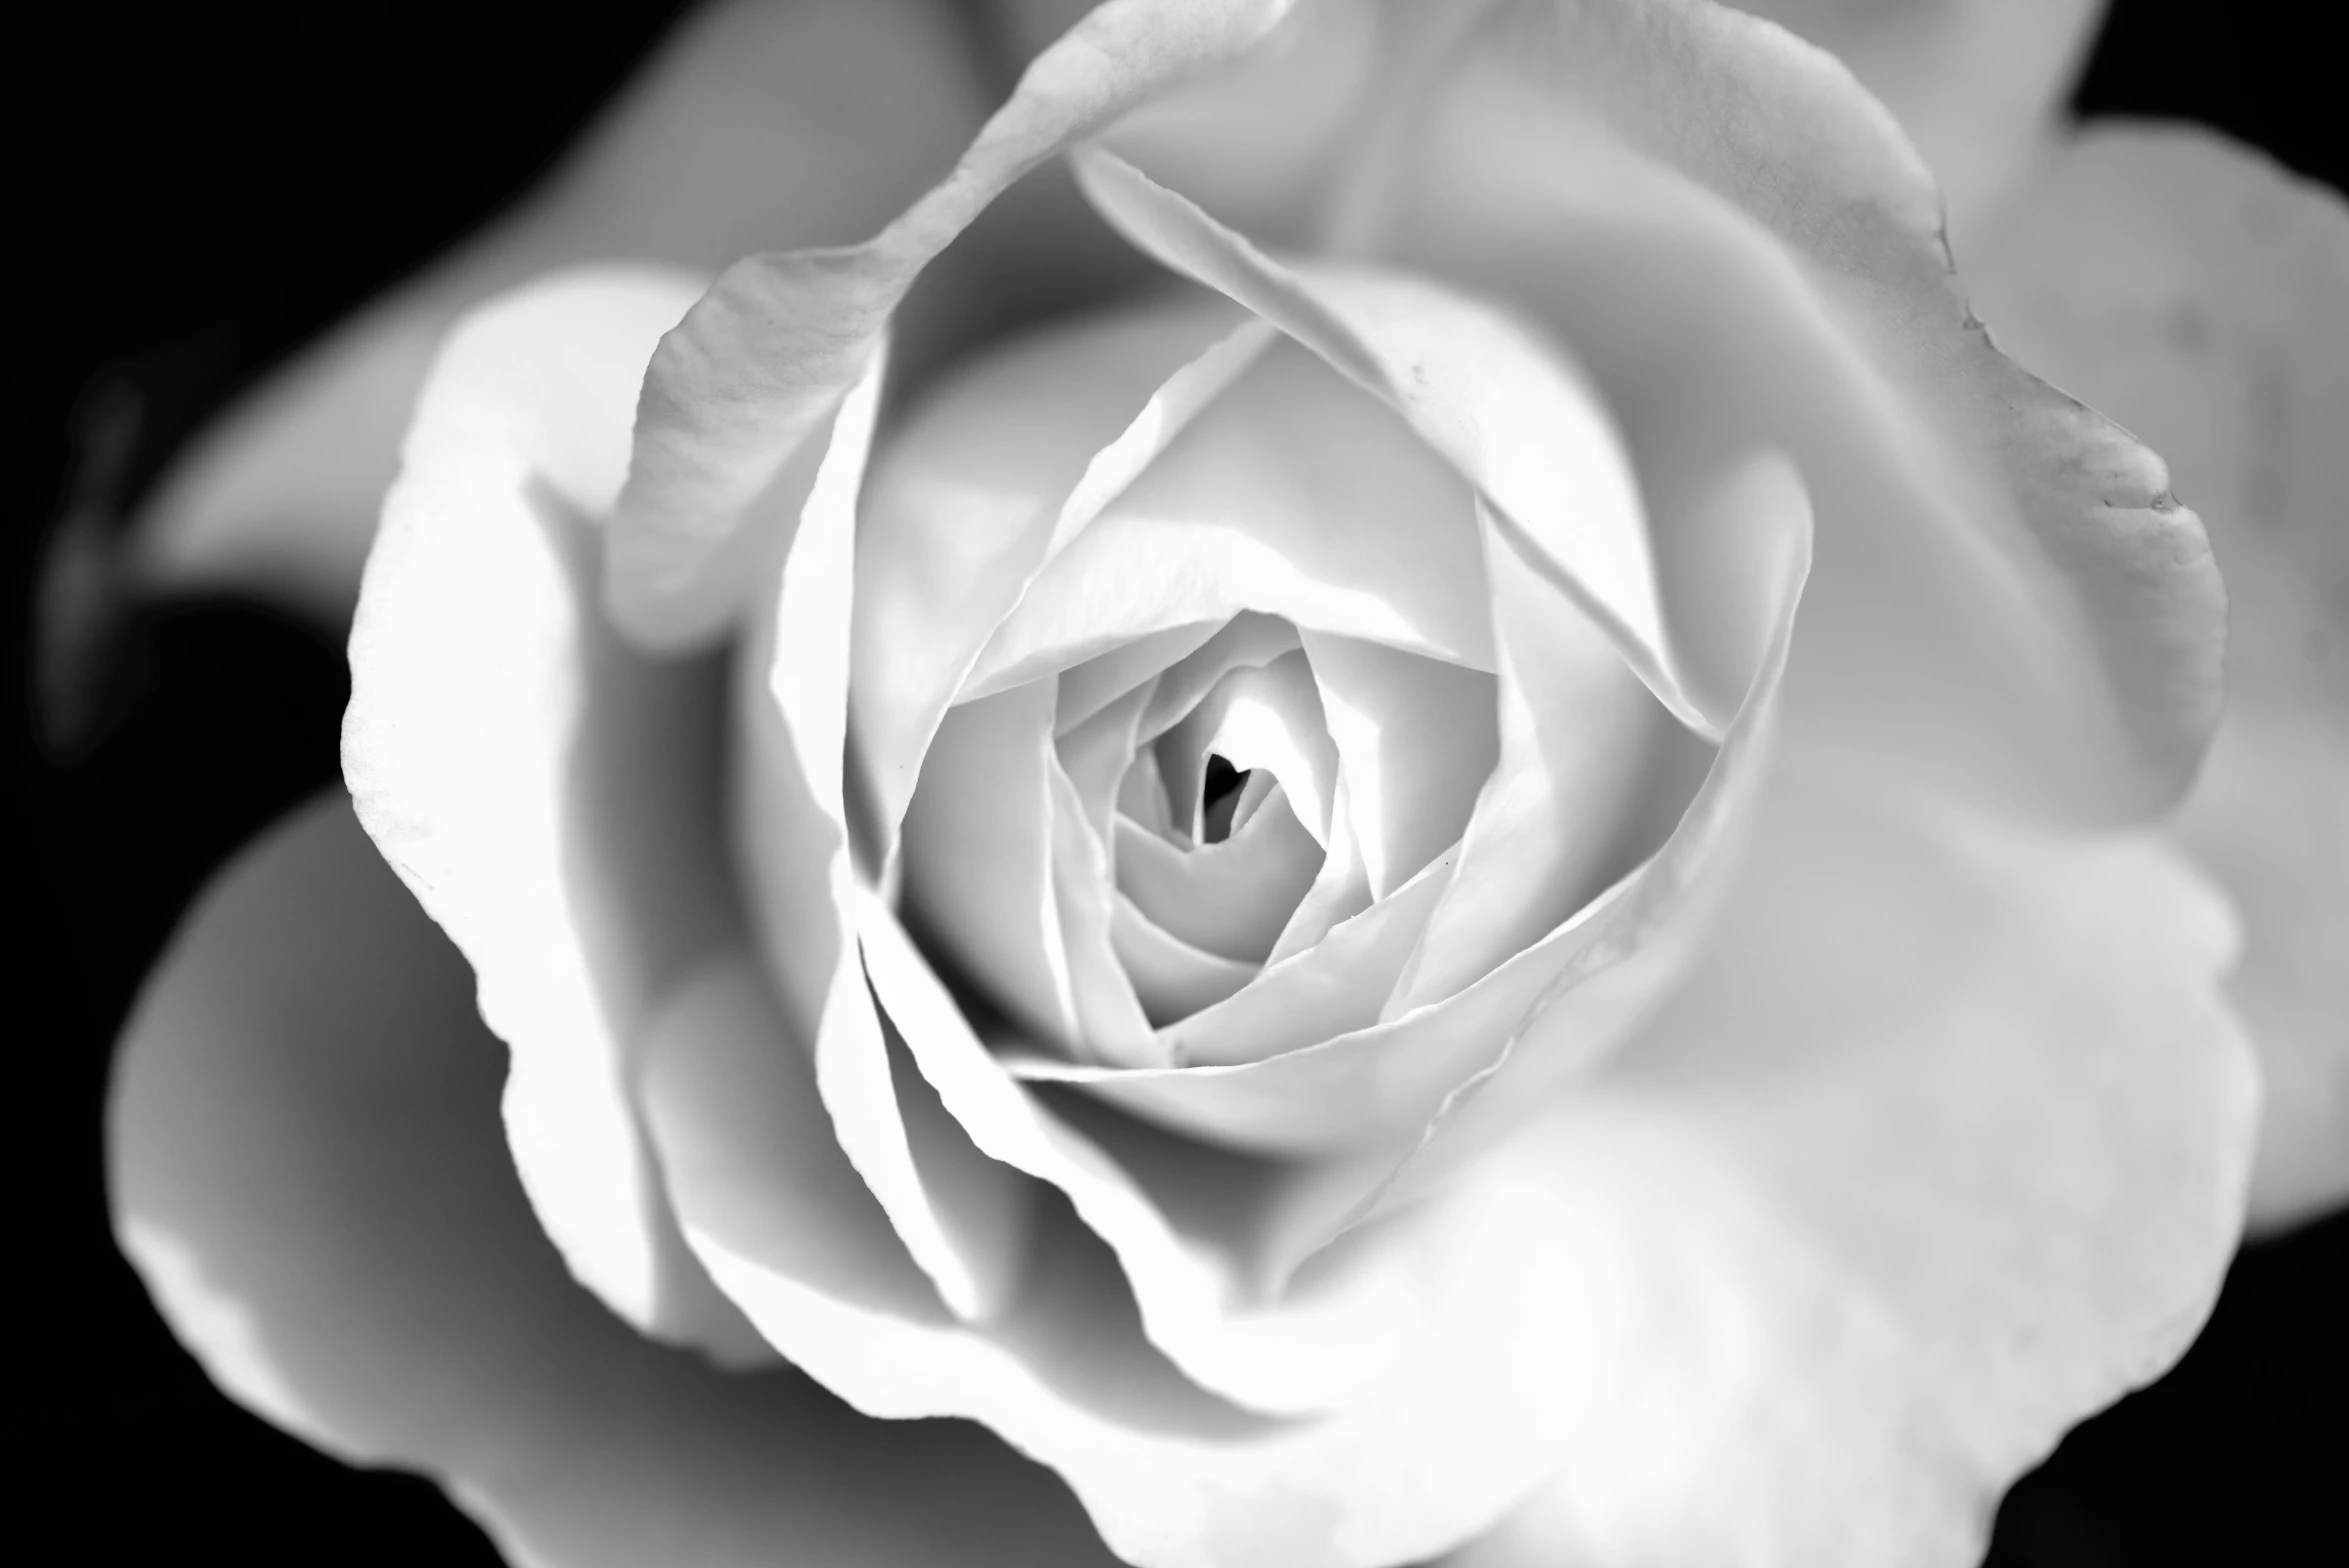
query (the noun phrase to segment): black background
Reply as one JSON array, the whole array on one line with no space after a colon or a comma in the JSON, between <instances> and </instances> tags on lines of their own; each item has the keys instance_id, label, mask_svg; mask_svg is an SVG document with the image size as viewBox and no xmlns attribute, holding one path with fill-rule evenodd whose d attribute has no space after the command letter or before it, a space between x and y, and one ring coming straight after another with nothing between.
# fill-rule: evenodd
<instances>
[{"instance_id":1,"label":"black background","mask_svg":"<svg viewBox=\"0 0 2349 1568\"><path fill-rule=\"evenodd\" d=\"M332 781L347 678L333 641L264 608L222 600L118 614L67 685L35 683L30 605L55 519L73 498L120 518L205 415L311 335L525 189L682 7L672 0L621 9L467 0L347 0L340 5L90 6L15 34L7 78L11 289L1 470L10 586L10 769L22 783L8 883L20 903L15 1012L35 1021L9 1054L32 1078L11 1097L18 1257L32 1265L13 1293L35 1318L9 1340L34 1389L14 1403L37 1458L35 1484L19 1492L18 1530L97 1564L219 1558L246 1564L496 1563L484 1539L422 1479L349 1471L224 1402L169 1337L109 1240L101 1188L100 1112L110 1045L140 978L206 874L283 809ZM2210 1327L2176 1372L2079 1429L2008 1498L1992 1559L2001 1568L2349 1564L2349 1418L2339 1354L2349 1323L2339 1222L2243 1253ZM2312 5L2118 2L2075 102L2083 114L2157 114L2214 124L2339 187L2347 153Z\"/></svg>"}]
</instances>

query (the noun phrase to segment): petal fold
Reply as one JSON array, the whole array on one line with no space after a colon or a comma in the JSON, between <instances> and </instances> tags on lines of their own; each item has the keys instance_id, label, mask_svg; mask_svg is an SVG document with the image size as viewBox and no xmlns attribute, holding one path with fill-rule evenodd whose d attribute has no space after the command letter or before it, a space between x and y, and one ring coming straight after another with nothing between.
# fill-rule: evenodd
<instances>
[{"instance_id":1,"label":"petal fold","mask_svg":"<svg viewBox=\"0 0 2349 1568\"><path fill-rule=\"evenodd\" d=\"M811 1101L804 1058L771 1049L756 972L738 964L694 985L733 988L730 1001L692 1006L652 1060L650 1100L687 1236L716 1279L790 1359L868 1415L971 1415L1064 1476L1115 1553L1142 1568L1391 1568L1448 1550L1489 1526L1538 1482L1559 1412L1546 1396L1555 1314L1571 1283L1509 1227L1472 1212L1464 1224L1399 1223L1373 1247L1314 1265L1254 1333L1224 1339L1218 1375L1250 1374L1252 1392L1296 1397L1333 1370L1378 1368L1368 1393L1337 1408L1274 1420L1211 1397L1159 1354L1144 1336L1128 1281L1152 1225L1124 1173L1153 1163L1136 1147L1095 1178L1069 1168L1083 1146L986 1084L987 1054L943 1029L930 1037L938 1096L962 1099L961 1117L1003 1154L1059 1170L1126 1262L1065 1211L1053 1211L1038 1234L1027 1289L1009 1314L986 1323L951 1318L887 1245L888 1220L868 1200L808 1214L813 1194L859 1197L857 1174L805 1121ZM1231 1195L1196 1180L1164 1180L1153 1196L1190 1204L1184 1224L1212 1214ZM720 1081L723 1091L670 1095L668 1074ZM1252 1217L1264 1213L1258 1192L1239 1205ZM1174 1297L1171 1322L1197 1309ZM1188 1352L1206 1357L1218 1342L1204 1338Z\"/></svg>"},{"instance_id":2,"label":"petal fold","mask_svg":"<svg viewBox=\"0 0 2349 1568\"><path fill-rule=\"evenodd\" d=\"M517 1183L498 1109L501 1047L480 1022L470 968L391 873L339 797L300 810L249 848L198 900L142 992L122 1039L108 1112L109 1191L117 1233L168 1322L225 1392L311 1443L353 1463L412 1467L439 1479L511 1560L560 1568L630 1568L665 1559L734 1568L771 1564L778 1540L832 1563L913 1567L1110 1563L1066 1489L970 1424L886 1425L861 1418L795 1370L730 1371L648 1341L573 1282ZM922 1507L901 1506L907 1485L920 1488Z\"/></svg>"},{"instance_id":3,"label":"petal fold","mask_svg":"<svg viewBox=\"0 0 2349 1568\"><path fill-rule=\"evenodd\" d=\"M1220 306L1187 301L1177 308L1144 308L1083 320L1020 340L933 391L881 453L859 529L852 709L862 792L869 796L884 858L917 782L925 749L950 703L992 695L1037 677L1035 671L973 669L992 635L1044 569L1086 532L1102 511L1253 362L1269 335ZM1060 712L1072 725L1091 712L1064 701ZM1136 683L1164 665L1146 661L1132 673ZM1101 692L1104 703L1126 687Z\"/></svg>"},{"instance_id":4,"label":"petal fold","mask_svg":"<svg viewBox=\"0 0 2349 1568\"><path fill-rule=\"evenodd\" d=\"M2229 593L2228 709L2211 755L2178 825L2177 841L2235 897L2247 924L2247 951L2229 991L2250 1027L2269 1080L2253 1218L2262 1227L2288 1224L2349 1200L2349 927L2349 508L2349 449L2338 436L2349 424L2349 211L2337 192L2295 178L2260 156L2200 127L2093 123L2050 158L2017 202L2014 222L1976 267L1982 311L2002 340L2165 450L2182 491L2204 513Z\"/></svg>"},{"instance_id":5,"label":"petal fold","mask_svg":"<svg viewBox=\"0 0 2349 1568\"><path fill-rule=\"evenodd\" d=\"M1010 1172L964 1156L965 1144L950 1126L910 1116L886 1035L857 959L848 913L856 880L850 857L845 781L853 567L858 499L886 361L876 352L821 443L799 517L782 554L762 575L774 597L735 652L733 848L756 939L786 1023L775 1048L812 1053L818 1090L844 1150L949 1308L964 1316L989 1317L1016 1289L1028 1191Z\"/></svg>"},{"instance_id":6,"label":"petal fold","mask_svg":"<svg viewBox=\"0 0 2349 1568\"><path fill-rule=\"evenodd\" d=\"M368 571L351 643L352 698L343 729L343 766L359 816L389 861L477 970L484 1019L510 1050L506 1119L523 1185L578 1277L626 1319L658 1335L714 1344L740 1328L681 1250L630 1102L637 1034L656 995L736 929L723 846L711 826L722 783L723 676L709 662L655 663L634 652L604 623L594 590L602 522L620 485L632 391L655 341L693 299L695 279L643 271L590 273L545 282L484 307L451 337L425 389Z\"/></svg>"},{"instance_id":7,"label":"petal fold","mask_svg":"<svg viewBox=\"0 0 2349 1568\"><path fill-rule=\"evenodd\" d=\"M1821 550L1794 681L1793 727L1868 765L2045 818L2143 821L2180 798L2216 721L2224 598L2199 520L2173 497L2162 462L2120 429L1999 354L1969 311L1940 232L1940 205L1930 177L1889 116L1830 56L1730 7L1679 0L1544 0L1493 8L1428 95L1382 254L1534 312L1586 365L1628 433L1653 517L1667 603L1708 568L1673 541L1674 476L1705 473L1727 453L1760 441L1792 453L1817 501Z\"/></svg>"},{"instance_id":8,"label":"petal fold","mask_svg":"<svg viewBox=\"0 0 2349 1568\"><path fill-rule=\"evenodd\" d=\"M1276 340L1034 581L994 631L969 680L979 690L1067 670L1131 643L1203 622L1218 626L1247 611L1489 670L1493 655L1471 498L1465 486L1397 417L1291 343Z\"/></svg>"},{"instance_id":9,"label":"petal fold","mask_svg":"<svg viewBox=\"0 0 2349 1568\"><path fill-rule=\"evenodd\" d=\"M847 249L759 254L733 264L662 344L646 375L628 481L614 523L607 592L618 623L647 646L674 649L706 644L721 635L736 613L734 566L747 510L860 375L897 307L922 270L1004 190L1044 159L1200 71L1246 52L1282 19L1292 0L1108 0L1028 64L1011 98L990 117L949 175L870 240Z\"/></svg>"},{"instance_id":10,"label":"petal fold","mask_svg":"<svg viewBox=\"0 0 2349 1568\"><path fill-rule=\"evenodd\" d=\"M1491 675L1358 640L1315 633L1304 640L1349 794L1349 816L1359 839L1367 888L1374 897L1387 896L1458 839L1498 755L1498 695Z\"/></svg>"},{"instance_id":11,"label":"petal fold","mask_svg":"<svg viewBox=\"0 0 2349 1568\"><path fill-rule=\"evenodd\" d=\"M1295 955L1225 1002L1166 1031L1175 1040L1196 1035L1223 1063L1172 1070L1103 1068L1018 1056L1011 1069L1032 1081L1076 1083L1129 1113L1213 1142L1292 1155L1429 1143L1430 1129L1461 1124L1443 1143L1469 1153L1568 1079L1601 1063L1669 989L1696 952L1739 858L1757 793L1772 768L1788 656L1809 563L1810 514L1801 483L1781 453L1758 452L1714 477L1701 510L1721 514L1710 530L1745 534L1759 594L1774 606L1769 638L1722 746L1713 749L1675 726L1651 756L1646 798L1655 820L1636 825L1629 837L1656 846L1637 867L1542 938L1451 995L1388 1017L1369 1011L1375 990L1321 980L1386 971L1391 938L1413 931L1412 901L1439 893L1450 868L1439 858L1412 884L1334 930L1319 949ZM1365 1204L1381 1196L1384 1174L1364 1185ZM1325 949L1346 962L1316 966ZM1480 1092L1507 1077L1507 1093Z\"/></svg>"},{"instance_id":12,"label":"petal fold","mask_svg":"<svg viewBox=\"0 0 2349 1568\"><path fill-rule=\"evenodd\" d=\"M1561 587L1615 642L1623 658L1682 721L1716 736L1727 710L1701 708L1665 642L1659 591L1638 493L1608 416L1563 360L1498 311L1418 279L1320 260L1282 265L1187 201L1109 153L1093 148L1076 155L1080 184L1107 220L1160 263L1245 305L1391 408L1492 503L1494 521L1530 544L1529 553L1553 565Z\"/></svg>"}]
</instances>

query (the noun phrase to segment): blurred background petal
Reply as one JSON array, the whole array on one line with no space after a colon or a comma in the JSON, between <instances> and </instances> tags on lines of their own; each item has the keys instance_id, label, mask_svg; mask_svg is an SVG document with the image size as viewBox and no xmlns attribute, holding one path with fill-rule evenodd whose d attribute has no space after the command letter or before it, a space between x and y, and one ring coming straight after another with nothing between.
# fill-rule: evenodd
<instances>
[{"instance_id":1,"label":"blurred background petal","mask_svg":"<svg viewBox=\"0 0 2349 1568\"><path fill-rule=\"evenodd\" d=\"M2012 228L1976 267L1975 307L2003 346L2142 436L2168 459L2179 496L2203 515L2229 591L2228 712L2178 831L2181 842L2220 879L2243 907L2249 944L2231 990L2259 1045L2268 1081L2261 1159L2251 1205L2254 1225L2281 1226L2349 1199L2349 439L2349 207L2335 191L2291 175L2260 154L2197 126L2110 122L2079 133L2019 195Z\"/></svg>"},{"instance_id":2,"label":"blurred background petal","mask_svg":"<svg viewBox=\"0 0 2349 1568\"><path fill-rule=\"evenodd\" d=\"M1979 238L1995 228L2009 188L2060 128L2060 108L2076 81L2108 0L1739 0L1740 8L1771 19L1839 56L1862 82L1895 113L1937 176L1948 204L1950 229L1962 267L1968 265Z\"/></svg>"},{"instance_id":3,"label":"blurred background petal","mask_svg":"<svg viewBox=\"0 0 2349 1568\"><path fill-rule=\"evenodd\" d=\"M859 241L878 229L949 167L993 98L953 6L934 0L714 0L684 21L539 189L488 228L310 346L233 406L174 462L138 522L132 570L152 586L180 592L232 588L270 593L330 621L346 618L403 425L440 337L462 309L539 271L573 260L656 260L714 270L750 250Z\"/></svg>"}]
</instances>

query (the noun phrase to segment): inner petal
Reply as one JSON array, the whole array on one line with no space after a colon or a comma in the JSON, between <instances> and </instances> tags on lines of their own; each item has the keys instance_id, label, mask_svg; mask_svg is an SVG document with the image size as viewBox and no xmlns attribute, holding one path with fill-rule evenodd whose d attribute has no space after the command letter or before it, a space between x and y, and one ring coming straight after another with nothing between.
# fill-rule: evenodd
<instances>
[{"instance_id":1,"label":"inner petal","mask_svg":"<svg viewBox=\"0 0 2349 1568\"><path fill-rule=\"evenodd\" d=\"M1299 821L1319 846L1327 848L1338 758L1310 670L1302 651L1292 651L1260 667L1241 666L1221 678L1198 705L1163 733L1153 745L1178 824L1195 844L1207 844L1205 816L1211 759L1221 759L1228 776L1262 768L1282 784ZM1228 837L1233 824L1227 817L1223 837Z\"/></svg>"},{"instance_id":2,"label":"inner petal","mask_svg":"<svg viewBox=\"0 0 2349 1568\"><path fill-rule=\"evenodd\" d=\"M1116 885L1140 913L1169 934L1206 952L1258 964L1266 958L1321 866L1324 852L1299 820L1284 787L1275 787L1261 806L1227 841L1184 848L1158 836L1128 817L1119 816L1114 829Z\"/></svg>"}]
</instances>

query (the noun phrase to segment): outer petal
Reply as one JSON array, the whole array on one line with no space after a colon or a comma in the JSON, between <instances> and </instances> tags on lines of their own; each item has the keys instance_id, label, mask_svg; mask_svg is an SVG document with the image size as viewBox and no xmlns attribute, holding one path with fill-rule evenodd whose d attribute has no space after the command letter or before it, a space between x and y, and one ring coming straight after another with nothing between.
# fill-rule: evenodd
<instances>
[{"instance_id":1,"label":"outer petal","mask_svg":"<svg viewBox=\"0 0 2349 1568\"><path fill-rule=\"evenodd\" d=\"M924 0L721 0L700 9L609 110L538 195L508 218L311 347L218 422L177 460L136 527L133 562L162 588L241 586L283 595L328 620L347 618L408 417L441 341L455 320L478 302L550 268L585 260L646 258L715 269L760 246L842 243L869 233L912 200L984 118L986 91L947 5Z\"/></svg>"},{"instance_id":2,"label":"outer petal","mask_svg":"<svg viewBox=\"0 0 2349 1568\"><path fill-rule=\"evenodd\" d=\"M1588 1288L1559 1332L1577 1346L1577 1368L1551 1392L1577 1414L1547 1493L1510 1528L1452 1560L1452 1568L1544 1568L1553 1563L1964 1567L1979 1561L1998 1494L2074 1421L2164 1370L2200 1328L2236 1241L2257 1090L2250 1055L2217 992L2233 936L2221 902L2153 840L2058 840L1870 797L1844 781L1785 780L1756 837L1757 857L1692 981L1614 1068L1497 1161L1495 1178L1549 1211L1538 1245L1559 1249Z\"/></svg>"},{"instance_id":3,"label":"outer petal","mask_svg":"<svg viewBox=\"0 0 2349 1568\"><path fill-rule=\"evenodd\" d=\"M2013 229L1978 268L1983 312L2001 338L2165 449L2183 490L2205 511L2231 597L2228 716L2180 828L2180 840L2238 899L2248 924L2248 952L2230 991L2247 1018L2270 1079L2253 1218L2277 1225L2349 1198L2349 866L2349 446L2349 217L2338 194L2294 178L2210 132L2184 127L2094 126L2071 143L2020 199Z\"/></svg>"},{"instance_id":4,"label":"outer petal","mask_svg":"<svg viewBox=\"0 0 2349 1568\"><path fill-rule=\"evenodd\" d=\"M736 653L732 811L736 864L786 1028L780 1048L812 1052L816 1083L841 1146L947 1304L961 1316L990 1316L1017 1292L1030 1193L1014 1175L969 1155L967 1141L937 1118L912 1115L858 960L847 914L854 884L844 806L855 515L885 364L878 354L840 407L780 560L762 575L773 597Z\"/></svg>"},{"instance_id":5,"label":"outer petal","mask_svg":"<svg viewBox=\"0 0 2349 1568\"><path fill-rule=\"evenodd\" d=\"M657 273L601 273L545 283L489 306L454 335L425 391L368 575L351 646L353 694L344 729L344 766L359 813L389 860L476 967L484 1017L513 1053L504 1103L522 1182L575 1272L625 1318L653 1332L715 1345L742 1344L741 1326L681 1249L630 1103L635 1039L655 995L734 931L736 918L713 814L719 795L723 679L709 664L652 664L617 642L596 607L597 528L620 484L634 386L656 341L695 296L696 280Z\"/></svg>"},{"instance_id":6,"label":"outer petal","mask_svg":"<svg viewBox=\"0 0 2349 1568\"><path fill-rule=\"evenodd\" d=\"M1365 1398L1325 1414L1270 1420L1209 1397L1153 1352L1139 1330L1125 1275L1081 1225L1048 1218L1027 1290L1008 1314L990 1323L955 1322L897 1250L861 1184L823 1131L803 1058L773 1048L775 1023L749 970L714 969L681 998L648 1067L648 1099L689 1237L716 1277L790 1358L868 1414L902 1417L973 1414L1068 1478L1114 1551L1144 1568L1390 1568L1446 1550L1486 1527L1536 1483L1562 1413L1550 1397L1559 1311L1580 1286L1545 1252L1473 1211L1448 1224L1427 1213L1381 1232L1369 1270L1431 1327L1406 1322L1386 1343L1401 1354ZM984 1111L958 1107L1005 1156L1044 1163L1076 1152L1060 1139L1031 1140L1008 1101ZM941 1097L983 1094L984 1051L926 1063ZM1310 1375L1362 1347L1351 1331L1300 1341L1293 1372ZM1087 1207L1118 1202L1113 1171L1070 1187ZM1220 1195L1179 1183L1173 1193L1199 1213ZM1317 1313L1308 1310L1287 1331L1310 1330Z\"/></svg>"},{"instance_id":7,"label":"outer petal","mask_svg":"<svg viewBox=\"0 0 2349 1568\"><path fill-rule=\"evenodd\" d=\"M175 1329L228 1393L300 1436L354 1462L416 1466L442 1478L515 1563L542 1568L636 1568L652 1560L747 1568L790 1556L874 1568L990 1562L1020 1568L1108 1562L1063 1490L968 1425L884 1426L855 1416L796 1372L726 1373L646 1342L573 1285L514 1180L497 1112L500 1048L475 1015L470 971L390 874L339 800L324 800L263 839L206 893L148 984L123 1040L108 1128L117 1233Z\"/></svg>"},{"instance_id":8,"label":"outer petal","mask_svg":"<svg viewBox=\"0 0 2349 1568\"><path fill-rule=\"evenodd\" d=\"M989 119L948 177L866 243L847 249L754 255L734 264L662 345L645 382L629 479L615 524L608 588L615 613L633 637L670 648L708 643L723 631L735 611L734 567L746 511L862 372L889 320L921 271L1012 183L1059 149L1161 94L1188 76L1245 52L1279 22L1293 0L1108 0L1028 65L1012 98Z\"/></svg>"},{"instance_id":9,"label":"outer petal","mask_svg":"<svg viewBox=\"0 0 2349 1568\"><path fill-rule=\"evenodd\" d=\"M1134 639L1252 609L1312 629L1356 636L1483 668L1493 661L1473 510L1466 488L1391 414L1289 343L1275 342L1035 579L996 630L970 677L978 690L1064 670Z\"/></svg>"},{"instance_id":10,"label":"outer petal","mask_svg":"<svg viewBox=\"0 0 2349 1568\"><path fill-rule=\"evenodd\" d=\"M1364 1398L1420 1329L1403 1276L1377 1248L1360 1249L1316 1289L1277 1295L1260 1288L1266 1255L1280 1247L1279 1232L1317 1196L1313 1172L1232 1155L1184 1140L1154 1137L1110 1118L1091 1116L1091 1134L1002 1071L884 908L868 902L860 926L867 968L875 990L930 1085L980 1151L1066 1193L1079 1219L1112 1250L1131 1285L1144 1334L1194 1381L1246 1408L1279 1414L1319 1412Z\"/></svg>"},{"instance_id":11,"label":"outer petal","mask_svg":"<svg viewBox=\"0 0 2349 1568\"><path fill-rule=\"evenodd\" d=\"M1376 0L1305 0L1249 55L1127 116L1102 134L1106 146L1192 194L1221 215L1260 231L1301 238L1319 215L1316 197L1333 154L1343 156L1393 54L1393 22ZM1024 60L1067 27L1096 0L989 0L1013 55Z\"/></svg>"},{"instance_id":12,"label":"outer petal","mask_svg":"<svg viewBox=\"0 0 2349 1568\"><path fill-rule=\"evenodd\" d=\"M1707 567L1675 547L1674 478L1757 440L1789 449L1817 497L1821 551L1794 680L1793 725L1872 765L2045 816L2140 819L2181 796L2216 719L2222 592L2198 520L2168 494L2166 469L2133 438L1998 355L1969 314L1941 239L1934 186L1887 114L1831 59L1757 20L1695 0L1528 0L1502 5L1469 41L1407 147L1421 172L1403 181L1390 241L1402 262L1536 310L1590 369L1630 435L1654 516L1668 598Z\"/></svg>"},{"instance_id":13,"label":"outer petal","mask_svg":"<svg viewBox=\"0 0 2349 1568\"><path fill-rule=\"evenodd\" d=\"M1841 58L1861 83L1890 108L1933 171L1949 205L1951 227L1959 250L1971 257L2003 214L2003 202L2027 172L2030 161L2060 130L2056 116L2079 71L2106 7L2106 0L1744 0L1740 8L1777 21Z\"/></svg>"},{"instance_id":14,"label":"outer petal","mask_svg":"<svg viewBox=\"0 0 2349 1568\"><path fill-rule=\"evenodd\" d=\"M1355 639L1316 633L1304 640L1340 760L1369 889L1375 897L1386 897L1458 839L1499 751L1497 682L1488 674Z\"/></svg>"}]
</instances>

